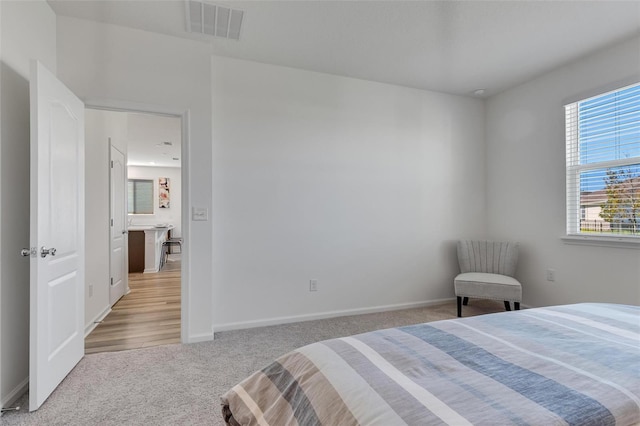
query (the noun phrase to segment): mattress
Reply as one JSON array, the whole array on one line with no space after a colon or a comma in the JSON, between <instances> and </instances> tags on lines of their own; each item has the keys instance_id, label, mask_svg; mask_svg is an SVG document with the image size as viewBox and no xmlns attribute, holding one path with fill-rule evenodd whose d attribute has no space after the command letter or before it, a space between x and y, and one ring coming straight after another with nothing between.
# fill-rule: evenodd
<instances>
[{"instance_id":1,"label":"mattress","mask_svg":"<svg viewBox=\"0 0 640 426\"><path fill-rule=\"evenodd\" d=\"M221 398L224 420L231 425L461 425L640 425L640 306L586 303L523 310L434 322L377 331L315 343L288 353L233 387Z\"/></svg>"}]
</instances>

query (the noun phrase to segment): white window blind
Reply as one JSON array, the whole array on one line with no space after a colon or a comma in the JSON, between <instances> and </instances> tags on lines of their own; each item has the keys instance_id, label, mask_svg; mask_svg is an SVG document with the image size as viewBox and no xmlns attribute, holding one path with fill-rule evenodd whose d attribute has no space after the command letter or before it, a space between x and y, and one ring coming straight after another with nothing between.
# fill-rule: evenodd
<instances>
[{"instance_id":1,"label":"white window blind","mask_svg":"<svg viewBox=\"0 0 640 426\"><path fill-rule=\"evenodd\" d=\"M565 106L566 138L567 235L608 236L640 238L640 83L574 103Z\"/></svg>"},{"instance_id":2,"label":"white window blind","mask_svg":"<svg viewBox=\"0 0 640 426\"><path fill-rule=\"evenodd\" d=\"M128 214L154 214L153 203L153 188L154 180L129 179L128 182Z\"/></svg>"}]
</instances>

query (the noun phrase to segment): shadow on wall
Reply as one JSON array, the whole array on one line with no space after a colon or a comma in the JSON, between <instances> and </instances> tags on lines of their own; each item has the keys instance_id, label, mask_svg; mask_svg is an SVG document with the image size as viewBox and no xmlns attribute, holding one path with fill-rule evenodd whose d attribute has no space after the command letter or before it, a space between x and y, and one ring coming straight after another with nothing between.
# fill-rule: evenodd
<instances>
[{"instance_id":1,"label":"shadow on wall","mask_svg":"<svg viewBox=\"0 0 640 426\"><path fill-rule=\"evenodd\" d=\"M2 90L1 102L0 187L0 208L2 212L0 227L1 260L0 281L2 324L0 335L0 347L2 347L2 387L10 390L28 376L29 330L29 258L20 257L20 248L29 247L30 175L30 117L29 81L4 62L2 62L0 86ZM12 397L3 394L1 398Z\"/></svg>"}]
</instances>

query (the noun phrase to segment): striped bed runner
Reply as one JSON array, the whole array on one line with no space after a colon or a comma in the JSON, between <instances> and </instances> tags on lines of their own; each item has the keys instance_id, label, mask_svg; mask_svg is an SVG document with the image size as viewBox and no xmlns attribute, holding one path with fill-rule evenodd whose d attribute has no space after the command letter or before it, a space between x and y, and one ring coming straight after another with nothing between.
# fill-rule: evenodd
<instances>
[{"instance_id":1,"label":"striped bed runner","mask_svg":"<svg viewBox=\"0 0 640 426\"><path fill-rule=\"evenodd\" d=\"M251 425L486 425L640 425L640 307L608 304L577 304L493 314L469 318L441 321L378 331L311 344L285 355L232 388L222 398L223 410L230 424Z\"/></svg>"}]
</instances>

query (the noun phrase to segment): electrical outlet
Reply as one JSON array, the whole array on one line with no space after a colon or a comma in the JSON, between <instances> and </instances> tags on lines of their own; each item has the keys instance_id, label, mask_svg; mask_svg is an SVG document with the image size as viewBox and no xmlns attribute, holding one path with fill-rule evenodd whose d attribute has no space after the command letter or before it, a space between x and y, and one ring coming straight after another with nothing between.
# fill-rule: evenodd
<instances>
[{"instance_id":1,"label":"electrical outlet","mask_svg":"<svg viewBox=\"0 0 640 426\"><path fill-rule=\"evenodd\" d=\"M556 278L556 273L555 269L547 269L546 275L547 281L554 282Z\"/></svg>"},{"instance_id":2,"label":"electrical outlet","mask_svg":"<svg viewBox=\"0 0 640 426\"><path fill-rule=\"evenodd\" d=\"M309 290L310 292L314 292L318 290L318 280L316 279L311 279L309 283Z\"/></svg>"}]
</instances>

